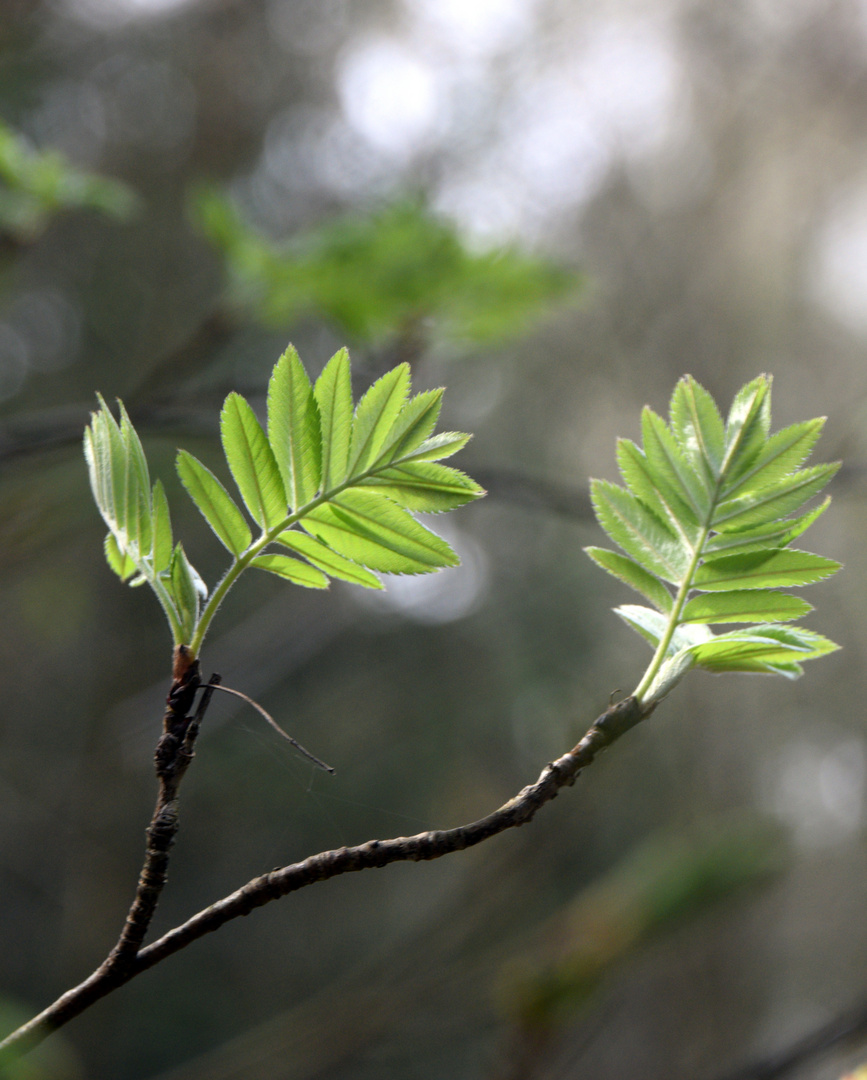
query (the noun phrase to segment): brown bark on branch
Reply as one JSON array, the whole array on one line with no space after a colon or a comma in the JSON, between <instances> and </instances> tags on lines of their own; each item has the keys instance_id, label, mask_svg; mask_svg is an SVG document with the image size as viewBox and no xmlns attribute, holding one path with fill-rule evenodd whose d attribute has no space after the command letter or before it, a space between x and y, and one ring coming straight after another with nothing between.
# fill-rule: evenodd
<instances>
[{"instance_id":1,"label":"brown bark on branch","mask_svg":"<svg viewBox=\"0 0 867 1080\"><path fill-rule=\"evenodd\" d=\"M545 767L538 779L494 812L467 825L386 840L373 840L357 846L327 851L253 879L237 891L206 908L147 947L134 952L132 942L142 938L155 908L155 897L144 927L136 912L137 896L118 946L89 978L64 994L48 1008L0 1042L0 1066L18 1057L122 984L229 921L267 903L305 887L345 873L380 867L396 862L429 860L472 847L502 832L529 822L543 805L555 798L561 788L572 785L582 769L590 765L598 754L650 714L654 706L642 705L633 696L607 708L573 749ZM150 877L143 888L148 897L140 901L144 911L150 898ZM155 862L157 878L160 871L158 856Z\"/></svg>"}]
</instances>

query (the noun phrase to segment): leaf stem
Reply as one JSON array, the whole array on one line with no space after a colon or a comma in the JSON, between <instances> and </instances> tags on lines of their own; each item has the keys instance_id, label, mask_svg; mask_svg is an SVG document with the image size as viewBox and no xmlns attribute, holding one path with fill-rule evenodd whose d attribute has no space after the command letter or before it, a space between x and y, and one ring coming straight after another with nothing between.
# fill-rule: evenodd
<instances>
[{"instance_id":1,"label":"leaf stem","mask_svg":"<svg viewBox=\"0 0 867 1080\"><path fill-rule=\"evenodd\" d=\"M700 561L702 552L711 527L706 523L702 528L697 538L692 557L683 580L679 587L668 621L665 632L659 643L650 663L632 695L639 701L643 701L644 695L656 677L665 660L674 634L679 624L681 615L692 586L692 582Z\"/></svg>"}]
</instances>

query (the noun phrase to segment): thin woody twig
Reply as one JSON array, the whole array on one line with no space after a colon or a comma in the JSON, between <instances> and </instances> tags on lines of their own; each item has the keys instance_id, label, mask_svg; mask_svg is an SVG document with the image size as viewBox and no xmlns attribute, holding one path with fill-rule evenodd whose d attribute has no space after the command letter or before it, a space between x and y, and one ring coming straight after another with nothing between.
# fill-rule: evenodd
<instances>
[{"instance_id":1,"label":"thin woody twig","mask_svg":"<svg viewBox=\"0 0 867 1080\"><path fill-rule=\"evenodd\" d=\"M592 763L597 755L650 714L653 709L631 697L607 708L573 749L545 767L538 779L492 813L472 823L447 830L428 831L408 837L369 841L360 845L323 852L251 880L240 889L207 908L127 959L123 965L111 964L111 956L89 978L60 997L52 1005L0 1042L0 1066L14 1060L119 986L231 920L303 887L347 873L385 866L393 862L430 860L474 846L504 831L528 823L542 806L556 797L561 788L572 785L581 771Z\"/></svg>"}]
</instances>

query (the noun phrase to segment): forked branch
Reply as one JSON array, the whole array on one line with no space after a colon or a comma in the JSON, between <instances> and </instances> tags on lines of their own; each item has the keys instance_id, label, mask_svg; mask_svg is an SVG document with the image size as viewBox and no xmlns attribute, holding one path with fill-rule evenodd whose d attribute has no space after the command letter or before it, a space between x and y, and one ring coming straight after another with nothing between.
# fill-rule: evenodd
<instances>
[{"instance_id":1,"label":"forked branch","mask_svg":"<svg viewBox=\"0 0 867 1080\"><path fill-rule=\"evenodd\" d=\"M653 712L654 704L641 704L633 696L609 707L593 724L578 744L569 752L545 767L536 782L526 787L496 811L472 823L447 830L428 831L408 837L369 841L357 846L327 851L253 879L234 893L209 906L150 945L135 952L125 952L122 964L117 961L118 946L94 973L0 1043L0 1065L17 1058L44 1040L47 1036L123 984L231 920L306 886L351 872L388 865L393 862L430 860L470 848L500 833L529 822L544 804L553 800L562 788L573 784L581 770L591 764L597 755Z\"/></svg>"}]
</instances>

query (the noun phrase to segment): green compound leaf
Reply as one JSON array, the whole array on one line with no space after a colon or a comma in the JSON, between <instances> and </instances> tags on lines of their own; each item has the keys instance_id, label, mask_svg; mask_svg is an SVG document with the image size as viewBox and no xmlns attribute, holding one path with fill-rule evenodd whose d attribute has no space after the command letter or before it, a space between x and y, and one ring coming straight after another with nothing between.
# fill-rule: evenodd
<instances>
[{"instance_id":1,"label":"green compound leaf","mask_svg":"<svg viewBox=\"0 0 867 1080\"><path fill-rule=\"evenodd\" d=\"M168 616L176 644L185 643L196 656L211 622L229 589L245 569L252 566L308 588L326 588L331 577L372 589L384 588L376 573L421 574L456 565L459 559L447 542L413 518L412 512L442 513L483 496L481 486L460 471L437 462L459 451L471 436L455 432L433 434L444 391L438 388L410 397L410 368L403 363L374 382L353 411L349 359L345 348L332 357L314 386L291 345L276 364L269 386L267 436L247 401L237 393L228 394L221 413L221 436L227 463L247 510L263 531L255 538L240 506L205 464L183 449L177 453L177 472L189 496L234 560L210 596L180 544L174 544L168 504L160 481L151 488L142 446L122 405L118 422L102 400L84 436L93 495L110 531L104 549L111 569L131 585L150 583Z\"/></svg>"},{"instance_id":2,"label":"green compound leaf","mask_svg":"<svg viewBox=\"0 0 867 1080\"><path fill-rule=\"evenodd\" d=\"M101 514L110 531L105 543L105 553L110 568L133 587L146 583L153 589L165 612L176 644L180 644L191 624L185 618L189 605L182 606L173 593L180 587L186 596L181 579L183 571L175 568L179 558L172 547L172 534L168 506L162 485L158 480L151 491L147 464L140 440L121 402L120 422L116 421L102 398L98 396L99 406L85 432L84 448L93 494ZM203 590L201 579L187 562L191 578Z\"/></svg>"},{"instance_id":3,"label":"green compound leaf","mask_svg":"<svg viewBox=\"0 0 867 1080\"><path fill-rule=\"evenodd\" d=\"M813 632L782 624L806 615L812 607L800 598L778 590L819 582L840 568L832 559L788 547L826 509L828 500L796 517L790 517L827 484L839 466L835 464L801 468L824 426L821 418L791 426L770 436L770 377L752 379L736 396L725 422L709 394L689 375L679 382L672 396L669 424L647 407L642 414L643 448L625 439L618 442L617 459L628 490L604 481L592 481L592 499L600 524L625 554L594 547L586 549L595 562L643 595L655 608L624 605L616 613L652 644L656 654L634 693L642 702L657 701L694 665L714 671L735 670L799 676L802 661L824 655L837 646ZM715 635L711 625L737 622L751 624L743 629Z\"/></svg>"},{"instance_id":4,"label":"green compound leaf","mask_svg":"<svg viewBox=\"0 0 867 1080\"><path fill-rule=\"evenodd\" d=\"M180 479L193 501L224 546L233 554L240 555L248 548L252 540L251 531L242 513L213 473L197 459L186 451L180 450L177 457L176 466Z\"/></svg>"},{"instance_id":5,"label":"green compound leaf","mask_svg":"<svg viewBox=\"0 0 867 1080\"><path fill-rule=\"evenodd\" d=\"M221 431L224 452L230 469L243 499L252 517L264 530L280 525L287 515L287 500L280 472L271 447L249 403L239 394L232 392L226 398L221 415Z\"/></svg>"}]
</instances>

